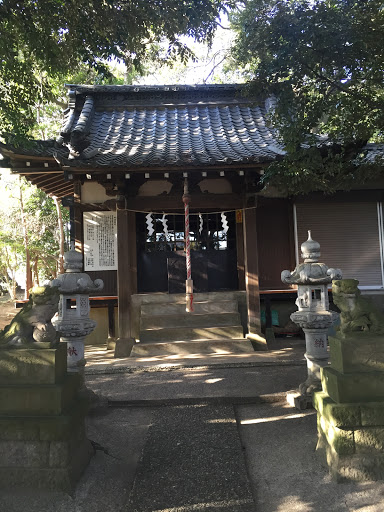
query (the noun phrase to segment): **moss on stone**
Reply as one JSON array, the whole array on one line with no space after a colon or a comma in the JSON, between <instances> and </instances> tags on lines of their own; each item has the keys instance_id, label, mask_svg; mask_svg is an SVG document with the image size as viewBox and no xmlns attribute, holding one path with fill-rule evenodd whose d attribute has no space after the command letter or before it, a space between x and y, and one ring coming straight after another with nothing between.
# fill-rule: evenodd
<instances>
[{"instance_id":1,"label":"moss on stone","mask_svg":"<svg viewBox=\"0 0 384 512\"><path fill-rule=\"evenodd\" d=\"M360 407L361 413L361 422L362 426L384 426L384 402L373 402L369 403L362 403Z\"/></svg>"},{"instance_id":2,"label":"moss on stone","mask_svg":"<svg viewBox=\"0 0 384 512\"><path fill-rule=\"evenodd\" d=\"M325 392L315 392L313 398L313 403L320 416L325 418L326 421L339 428L353 428L361 426L361 419L360 404L356 404L352 403L348 404L340 404L331 399Z\"/></svg>"},{"instance_id":3,"label":"moss on stone","mask_svg":"<svg viewBox=\"0 0 384 512\"><path fill-rule=\"evenodd\" d=\"M354 432L355 444L355 448L357 453L370 453L375 454L384 452L384 426L380 428L376 427L367 427L362 429L358 429Z\"/></svg>"},{"instance_id":4,"label":"moss on stone","mask_svg":"<svg viewBox=\"0 0 384 512\"><path fill-rule=\"evenodd\" d=\"M33 334L37 324L50 324L50 320L58 309L59 292L57 287L47 286L39 286L31 289L29 301L23 307L16 315L13 319L10 324L5 327L0 333L0 347L9 346L17 347L35 343L34 342Z\"/></svg>"},{"instance_id":5,"label":"moss on stone","mask_svg":"<svg viewBox=\"0 0 384 512\"><path fill-rule=\"evenodd\" d=\"M345 338L337 337L329 337L330 354L331 364L332 368L342 373L354 373L365 372L384 371L384 340L382 335L369 332L352 332L347 334Z\"/></svg>"},{"instance_id":6,"label":"moss on stone","mask_svg":"<svg viewBox=\"0 0 384 512\"><path fill-rule=\"evenodd\" d=\"M363 296L358 288L359 281L352 279L344 279L342 280L333 280L332 285L333 302L340 309L340 318L341 322L337 330L338 335L344 337L351 332L358 331L378 333L384 333L384 316L372 302Z\"/></svg>"},{"instance_id":7,"label":"moss on stone","mask_svg":"<svg viewBox=\"0 0 384 512\"><path fill-rule=\"evenodd\" d=\"M343 374L336 371L330 367L322 369L322 385L323 389L335 402L342 403L356 403L361 402L384 401L384 372L374 371L376 372L366 372Z\"/></svg>"},{"instance_id":8,"label":"moss on stone","mask_svg":"<svg viewBox=\"0 0 384 512\"><path fill-rule=\"evenodd\" d=\"M354 434L352 429L343 429L339 428L332 424L323 417L322 417L320 422L318 424L318 432L320 436L324 436L327 444L334 452L340 455L352 455L355 451L354 438Z\"/></svg>"}]
</instances>

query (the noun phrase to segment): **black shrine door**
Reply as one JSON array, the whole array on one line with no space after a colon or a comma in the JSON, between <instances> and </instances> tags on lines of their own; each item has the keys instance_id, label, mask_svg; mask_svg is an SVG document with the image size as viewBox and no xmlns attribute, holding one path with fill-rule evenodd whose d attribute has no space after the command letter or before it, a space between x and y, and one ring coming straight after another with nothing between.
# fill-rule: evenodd
<instances>
[{"instance_id":1,"label":"black shrine door","mask_svg":"<svg viewBox=\"0 0 384 512\"><path fill-rule=\"evenodd\" d=\"M183 214L177 215L166 215L165 219L161 214L151 214L153 232L150 236L145 214L137 214L137 239L138 293L159 292L184 293L186 276L184 220ZM228 212L223 219L219 213L191 214L190 221L192 276L195 293L211 291L234 290L238 289L236 242L236 229L234 212ZM225 230L225 223L228 223L228 230Z\"/></svg>"}]
</instances>

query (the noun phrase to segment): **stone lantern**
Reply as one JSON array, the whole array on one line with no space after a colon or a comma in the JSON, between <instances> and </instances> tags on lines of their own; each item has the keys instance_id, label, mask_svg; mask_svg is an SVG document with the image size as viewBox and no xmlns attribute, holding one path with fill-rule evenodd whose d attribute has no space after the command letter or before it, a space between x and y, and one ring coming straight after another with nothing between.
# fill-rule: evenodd
<instances>
[{"instance_id":1,"label":"stone lantern","mask_svg":"<svg viewBox=\"0 0 384 512\"><path fill-rule=\"evenodd\" d=\"M68 371L77 372L81 372L85 366L84 347L84 343L85 337L93 331L97 323L89 318L89 293L103 290L104 283L101 279L91 280L90 276L82 271L82 253L75 251L72 243L71 250L64 254L64 265L65 273L58 276L58 278L52 281L52 285L58 287L60 297L57 315L52 319L52 323L57 331L60 333L60 341L67 342L67 359Z\"/></svg>"},{"instance_id":2,"label":"stone lantern","mask_svg":"<svg viewBox=\"0 0 384 512\"><path fill-rule=\"evenodd\" d=\"M320 251L320 244L311 238L311 232L308 230L308 240L301 245L302 256L304 263L299 264L293 272L284 269L280 277L285 284L298 284L298 296L296 303L298 310L291 315L291 320L300 326L305 333L307 366L308 376L306 381L299 386L301 402L310 402L312 393L315 389L321 389L320 368L328 364L329 356L327 348L327 330L337 321L339 314L329 310L328 287L334 279L342 279L341 270L329 268L323 263L319 263Z\"/></svg>"}]
</instances>

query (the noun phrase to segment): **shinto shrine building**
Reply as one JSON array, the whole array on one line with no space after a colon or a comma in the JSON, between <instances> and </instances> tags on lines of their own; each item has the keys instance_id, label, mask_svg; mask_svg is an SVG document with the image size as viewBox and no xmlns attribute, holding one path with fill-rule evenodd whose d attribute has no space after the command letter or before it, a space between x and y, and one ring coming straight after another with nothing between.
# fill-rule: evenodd
<instances>
[{"instance_id":1,"label":"shinto shrine building","mask_svg":"<svg viewBox=\"0 0 384 512\"><path fill-rule=\"evenodd\" d=\"M118 345L128 354L134 340L147 339L151 330L155 340L192 338L248 337L261 348L267 348L262 328L265 319L261 312L267 304L266 323L285 325L284 317L272 319L269 304L289 298L290 308L294 310L294 291L280 281L281 270L294 268L300 257L299 248L309 228L321 246L322 257L329 267L342 267L344 277L359 278L361 289L379 296L384 283L383 212L383 184L376 183L359 190L340 192L328 197L316 193L303 197L282 197L278 190L264 189L260 181L265 165L285 155L267 119L273 104L268 100L259 104L242 93L242 87L236 85L161 86L69 86L69 105L65 113L63 128L56 140L38 141L28 149L0 145L4 159L2 163L46 192L61 199L71 212L72 236L84 257L84 269L93 279L102 278L105 286L101 296L91 299L102 328L109 314L109 333L119 337ZM185 185L188 189L191 260L196 319L200 315L199 329L189 321L176 325L156 325L140 320L140 310L147 316L150 304L162 305L184 300L186 275L184 203ZM236 302L240 320L230 316L220 319L214 313L224 311L230 301ZM199 302L213 304L199 311Z\"/></svg>"}]
</instances>

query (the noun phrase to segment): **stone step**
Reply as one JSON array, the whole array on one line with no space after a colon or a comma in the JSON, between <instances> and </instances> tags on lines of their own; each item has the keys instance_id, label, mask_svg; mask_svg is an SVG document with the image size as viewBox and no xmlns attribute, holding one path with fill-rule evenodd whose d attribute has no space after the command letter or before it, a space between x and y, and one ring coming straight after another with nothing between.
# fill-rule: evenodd
<instances>
[{"instance_id":1,"label":"stone step","mask_svg":"<svg viewBox=\"0 0 384 512\"><path fill-rule=\"evenodd\" d=\"M211 314L187 313L186 312L176 315L167 315L141 316L141 330L144 330L171 326L174 327L201 327L224 326L240 325L240 317L239 313L219 313Z\"/></svg>"},{"instance_id":2,"label":"stone step","mask_svg":"<svg viewBox=\"0 0 384 512\"><path fill-rule=\"evenodd\" d=\"M218 355L237 354L254 354L253 346L249 340L243 338L241 339L235 339L227 340L223 339L217 340L185 341L166 343L135 343L130 357L149 357L179 355L181 356L202 355L210 355L214 354Z\"/></svg>"},{"instance_id":3,"label":"stone step","mask_svg":"<svg viewBox=\"0 0 384 512\"><path fill-rule=\"evenodd\" d=\"M233 313L238 313L238 304L236 300L227 300L225 301L213 301L215 302L208 301L194 302L194 313L198 314ZM182 302L142 304L141 307L141 316L168 315L177 315L185 313L185 297Z\"/></svg>"},{"instance_id":4,"label":"stone step","mask_svg":"<svg viewBox=\"0 0 384 512\"><path fill-rule=\"evenodd\" d=\"M205 327L179 327L157 328L144 330L140 332L140 342L163 342L215 339L235 339L243 337L243 329L241 325L235 325L233 326Z\"/></svg>"}]
</instances>

